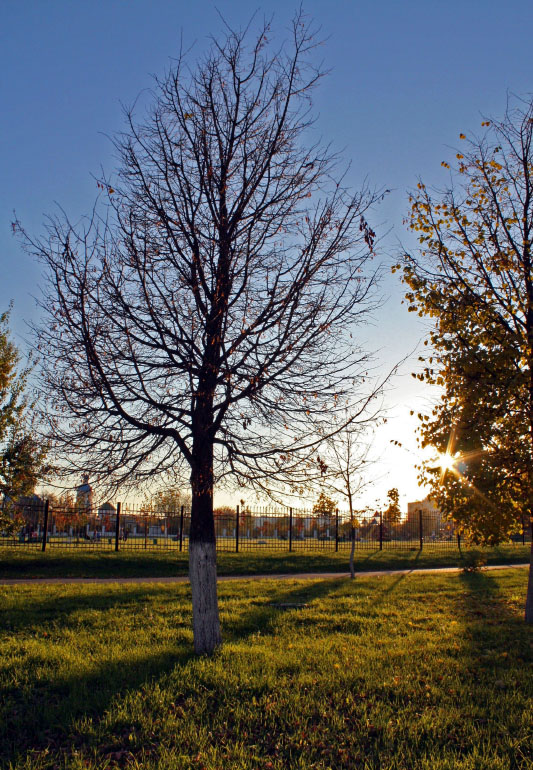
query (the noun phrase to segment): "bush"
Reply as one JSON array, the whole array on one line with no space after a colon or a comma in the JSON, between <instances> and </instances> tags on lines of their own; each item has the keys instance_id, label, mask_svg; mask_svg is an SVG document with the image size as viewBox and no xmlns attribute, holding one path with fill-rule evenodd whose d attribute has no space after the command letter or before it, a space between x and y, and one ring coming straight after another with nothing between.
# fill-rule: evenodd
<instances>
[{"instance_id":1,"label":"bush","mask_svg":"<svg viewBox=\"0 0 533 770\"><path fill-rule=\"evenodd\" d=\"M466 551L463 557L462 564L464 573L472 573L477 572L486 567L487 559L485 554L476 550Z\"/></svg>"}]
</instances>

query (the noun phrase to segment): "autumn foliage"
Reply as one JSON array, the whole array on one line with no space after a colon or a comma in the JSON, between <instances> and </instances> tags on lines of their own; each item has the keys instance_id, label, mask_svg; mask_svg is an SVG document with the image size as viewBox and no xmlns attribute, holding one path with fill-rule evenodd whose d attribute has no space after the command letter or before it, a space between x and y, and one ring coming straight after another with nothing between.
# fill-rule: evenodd
<instances>
[{"instance_id":1,"label":"autumn foliage","mask_svg":"<svg viewBox=\"0 0 533 770\"><path fill-rule=\"evenodd\" d=\"M432 496L442 510L451 515L469 537L480 542L496 543L530 523L533 509L533 267L532 260L533 216L533 102L520 102L510 106L502 120L483 120L481 138L460 134L460 144L454 163L442 162L449 175L448 185L442 190L430 190L421 181L410 199L409 227L419 237L419 255L405 254L400 265L408 291L409 309L432 320L427 356L420 357L424 368L415 376L442 389L442 396L430 414L421 414L420 442L452 457L451 468L443 469L438 462L425 465L421 476L433 486ZM533 584L529 584L529 619L533 621Z\"/></svg>"}]
</instances>

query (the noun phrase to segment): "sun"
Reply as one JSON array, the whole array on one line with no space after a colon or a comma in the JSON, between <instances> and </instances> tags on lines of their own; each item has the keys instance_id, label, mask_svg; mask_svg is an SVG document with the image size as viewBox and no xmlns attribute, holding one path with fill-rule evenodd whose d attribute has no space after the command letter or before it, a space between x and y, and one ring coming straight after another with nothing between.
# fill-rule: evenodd
<instances>
[{"instance_id":1,"label":"sun","mask_svg":"<svg viewBox=\"0 0 533 770\"><path fill-rule=\"evenodd\" d=\"M457 458L452 455L448 452L439 454L438 462L440 467L443 472L450 471L454 469Z\"/></svg>"}]
</instances>

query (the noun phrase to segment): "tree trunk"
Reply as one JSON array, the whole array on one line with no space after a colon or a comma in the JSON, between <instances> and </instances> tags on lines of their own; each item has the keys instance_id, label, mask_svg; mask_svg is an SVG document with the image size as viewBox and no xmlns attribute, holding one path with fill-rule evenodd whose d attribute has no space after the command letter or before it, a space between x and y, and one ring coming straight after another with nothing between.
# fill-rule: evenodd
<instances>
[{"instance_id":1,"label":"tree trunk","mask_svg":"<svg viewBox=\"0 0 533 770\"><path fill-rule=\"evenodd\" d=\"M531 538L531 551L530 560L529 575L526 599L525 614L525 622L529 624L533 624L533 518L529 517Z\"/></svg>"},{"instance_id":2,"label":"tree trunk","mask_svg":"<svg viewBox=\"0 0 533 770\"><path fill-rule=\"evenodd\" d=\"M189 542L189 574L192 596L194 649L196 654L204 654L211 655L221 643L221 637L218 606L216 568L216 543L198 542Z\"/></svg>"},{"instance_id":3,"label":"tree trunk","mask_svg":"<svg viewBox=\"0 0 533 770\"><path fill-rule=\"evenodd\" d=\"M531 536L531 553L529 563L529 577L527 585L526 606L524 617L526 623L533 623L533 282L531 258L531 252L527 234L524 233L524 258L527 298L526 328L527 334L527 346L529 377L528 387L529 391L529 452L527 472L527 488L528 494L526 519L529 523ZM528 206L524 211L524 226L528 221Z\"/></svg>"},{"instance_id":4,"label":"tree trunk","mask_svg":"<svg viewBox=\"0 0 533 770\"><path fill-rule=\"evenodd\" d=\"M355 578L354 562L355 542L355 527L351 525L351 548L349 562L350 571L350 575L351 579Z\"/></svg>"},{"instance_id":5,"label":"tree trunk","mask_svg":"<svg viewBox=\"0 0 533 770\"><path fill-rule=\"evenodd\" d=\"M192 596L194 649L197 654L211 655L221 643L221 634L218 607L216 565L216 543L213 512L213 458L212 447L203 445L196 457L196 461L191 474L192 503L191 508L191 521L189 545L189 574Z\"/></svg>"},{"instance_id":6,"label":"tree trunk","mask_svg":"<svg viewBox=\"0 0 533 770\"><path fill-rule=\"evenodd\" d=\"M346 482L350 516L351 547L349 561L350 575L351 579L355 578L354 562L355 542L355 526L353 506L353 502L350 479L349 472L347 474Z\"/></svg>"}]
</instances>

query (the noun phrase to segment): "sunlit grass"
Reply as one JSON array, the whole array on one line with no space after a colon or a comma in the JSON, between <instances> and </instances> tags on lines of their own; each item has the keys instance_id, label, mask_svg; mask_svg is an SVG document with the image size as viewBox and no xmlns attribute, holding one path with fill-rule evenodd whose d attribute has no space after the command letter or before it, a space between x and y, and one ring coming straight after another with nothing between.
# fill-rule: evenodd
<instances>
[{"instance_id":1,"label":"sunlit grass","mask_svg":"<svg viewBox=\"0 0 533 770\"><path fill-rule=\"evenodd\" d=\"M1 761L8 767L19 769L60 768L234 768L369 768L373 770L461 770L530 768L533 751L533 637L522 619L527 571L502 571L470 575L412 576L307 581L239 581L220 584L220 603L225 645L211 660L191 657L190 602L188 585L1 587L0 683L2 688L0 730ZM308 606L286 610L276 605L289 603Z\"/></svg>"},{"instance_id":2,"label":"sunlit grass","mask_svg":"<svg viewBox=\"0 0 533 770\"><path fill-rule=\"evenodd\" d=\"M188 553L164 550L144 550L119 551L71 549L50 549L43 554L40 549L0 548L0 578L73 577L156 577L186 575L188 571ZM245 551L240 553L220 552L217 556L218 574L225 575L271 574L309 572L348 572L348 553L346 549L336 553L332 550L312 551L298 550L290 554L286 548L278 551L262 550ZM461 553L454 547L426 543L422 551L417 548L386 548L382 551L357 547L355 555L356 570L368 570L462 566L466 550ZM501 564L530 561L530 545L513 544L492 548L482 549L488 564Z\"/></svg>"}]
</instances>

